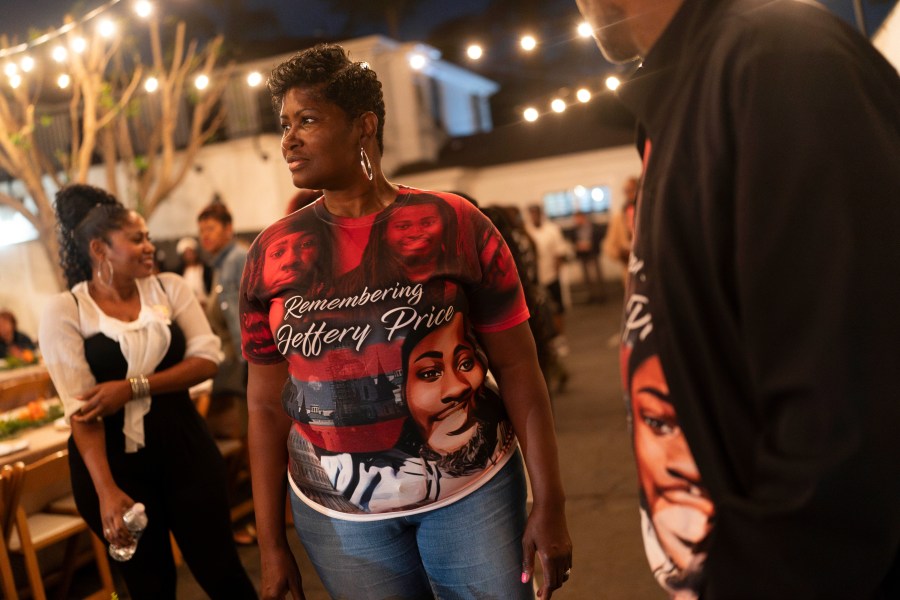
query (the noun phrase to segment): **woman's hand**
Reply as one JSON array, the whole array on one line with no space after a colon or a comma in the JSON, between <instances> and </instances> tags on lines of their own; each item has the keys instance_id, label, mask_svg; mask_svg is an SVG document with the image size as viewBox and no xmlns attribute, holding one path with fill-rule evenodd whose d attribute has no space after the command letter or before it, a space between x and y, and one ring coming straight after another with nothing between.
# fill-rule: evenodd
<instances>
[{"instance_id":1,"label":"woman's hand","mask_svg":"<svg viewBox=\"0 0 900 600\"><path fill-rule=\"evenodd\" d=\"M122 409L126 403L132 399L132 391L130 383L126 380L116 380L102 383L95 386L76 399L82 400L83 404L77 413L72 416L73 420L87 423L100 420L101 418L115 413Z\"/></svg>"},{"instance_id":2,"label":"woman's hand","mask_svg":"<svg viewBox=\"0 0 900 600\"><path fill-rule=\"evenodd\" d=\"M104 538L112 544L121 546L130 544L133 540L130 532L125 525L122 517L125 512L134 505L134 500L117 486L113 486L98 494L100 502L100 513Z\"/></svg>"},{"instance_id":3,"label":"woman's hand","mask_svg":"<svg viewBox=\"0 0 900 600\"><path fill-rule=\"evenodd\" d=\"M523 579L532 577L534 566L534 556L536 552L541 562L543 581L538 596L544 600L550 600L553 591L559 588L568 580L572 565L572 544L568 533L564 509L546 510L534 506L529 516L522 541L524 561Z\"/></svg>"},{"instance_id":4,"label":"woman's hand","mask_svg":"<svg viewBox=\"0 0 900 600\"><path fill-rule=\"evenodd\" d=\"M261 600L283 600L289 591L293 600L306 600L302 590L300 571L292 553L287 545L285 539L285 547L279 547L266 551L261 551Z\"/></svg>"}]
</instances>

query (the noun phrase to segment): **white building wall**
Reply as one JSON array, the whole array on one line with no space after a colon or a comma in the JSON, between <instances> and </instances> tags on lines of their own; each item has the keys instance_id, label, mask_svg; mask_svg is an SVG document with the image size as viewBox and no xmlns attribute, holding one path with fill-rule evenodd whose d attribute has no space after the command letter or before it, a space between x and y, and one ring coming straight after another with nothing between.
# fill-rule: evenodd
<instances>
[{"instance_id":1,"label":"white building wall","mask_svg":"<svg viewBox=\"0 0 900 600\"><path fill-rule=\"evenodd\" d=\"M873 44L881 51L899 72L900 70L900 5L896 5L879 29L873 37Z\"/></svg>"}]
</instances>

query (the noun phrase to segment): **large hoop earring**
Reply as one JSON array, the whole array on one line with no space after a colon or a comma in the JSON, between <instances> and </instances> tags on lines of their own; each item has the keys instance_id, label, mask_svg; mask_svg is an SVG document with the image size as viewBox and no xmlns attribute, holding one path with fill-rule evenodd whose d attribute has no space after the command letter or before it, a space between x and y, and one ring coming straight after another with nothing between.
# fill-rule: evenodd
<instances>
[{"instance_id":1,"label":"large hoop earring","mask_svg":"<svg viewBox=\"0 0 900 600\"><path fill-rule=\"evenodd\" d=\"M97 271L97 275L99 282L103 284L107 287L112 287L114 271L111 261L106 257L100 264ZM105 281L104 279L103 272L104 266L108 267L109 274Z\"/></svg>"},{"instance_id":2,"label":"large hoop earring","mask_svg":"<svg viewBox=\"0 0 900 600\"><path fill-rule=\"evenodd\" d=\"M370 182L374 177L374 170L367 154L362 146L360 148L360 163L362 167L364 173Z\"/></svg>"}]
</instances>

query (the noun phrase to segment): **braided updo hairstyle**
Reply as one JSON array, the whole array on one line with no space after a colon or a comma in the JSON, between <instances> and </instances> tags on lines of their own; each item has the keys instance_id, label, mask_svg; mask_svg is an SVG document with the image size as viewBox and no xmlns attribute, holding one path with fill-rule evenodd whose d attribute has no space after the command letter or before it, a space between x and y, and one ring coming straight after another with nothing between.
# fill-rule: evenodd
<instances>
[{"instance_id":1,"label":"braided updo hairstyle","mask_svg":"<svg viewBox=\"0 0 900 600\"><path fill-rule=\"evenodd\" d=\"M56 195L56 211L60 248L60 260L69 288L82 281L90 280L92 276L92 266L89 248L91 240L100 238L109 243L109 232L121 229L127 223L130 211L123 206L115 197L100 188L85 184L71 184L60 189Z\"/></svg>"},{"instance_id":2,"label":"braided updo hairstyle","mask_svg":"<svg viewBox=\"0 0 900 600\"><path fill-rule=\"evenodd\" d=\"M352 119L370 111L379 119L376 138L380 153L384 151L383 137L385 116L385 108L381 83L367 63L351 61L341 46L334 44L319 44L298 53L273 69L267 83L275 113L279 113L284 97L291 88L299 88L317 90L320 97L338 106Z\"/></svg>"}]
</instances>

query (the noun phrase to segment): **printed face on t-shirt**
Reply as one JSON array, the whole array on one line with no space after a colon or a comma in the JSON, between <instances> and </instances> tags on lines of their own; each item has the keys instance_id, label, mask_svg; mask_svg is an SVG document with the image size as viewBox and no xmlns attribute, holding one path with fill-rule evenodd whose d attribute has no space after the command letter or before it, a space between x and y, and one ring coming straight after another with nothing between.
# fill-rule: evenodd
<instances>
[{"instance_id":1,"label":"printed face on t-shirt","mask_svg":"<svg viewBox=\"0 0 900 600\"><path fill-rule=\"evenodd\" d=\"M295 281L302 281L311 271L319 255L319 241L316 235L302 231L285 235L266 249L263 270L263 285L270 289Z\"/></svg>"},{"instance_id":2,"label":"printed face on t-shirt","mask_svg":"<svg viewBox=\"0 0 900 600\"><path fill-rule=\"evenodd\" d=\"M440 251L444 227L440 214L436 205L432 204L418 204L401 208L393 213L390 218L385 235L387 244L392 252L406 261L417 263L427 262L435 259Z\"/></svg>"},{"instance_id":3,"label":"printed face on t-shirt","mask_svg":"<svg viewBox=\"0 0 900 600\"><path fill-rule=\"evenodd\" d=\"M430 333L417 343L410 353L406 367L406 398L411 415L428 446L440 454L446 454L457 450L470 442L477 432L478 423L474 417L476 406L476 392L483 382L485 373L484 367L477 358L474 347L465 337L463 316L459 312L449 323Z\"/></svg>"},{"instance_id":4,"label":"printed face on t-shirt","mask_svg":"<svg viewBox=\"0 0 900 600\"><path fill-rule=\"evenodd\" d=\"M654 355L641 363L633 372L630 391L633 412L635 452L641 486L648 502L648 509L661 546L681 571L690 568L699 549L698 545L707 537L711 527L710 522L714 509L706 491L702 486L698 470L669 398L669 389L658 356Z\"/></svg>"}]
</instances>

